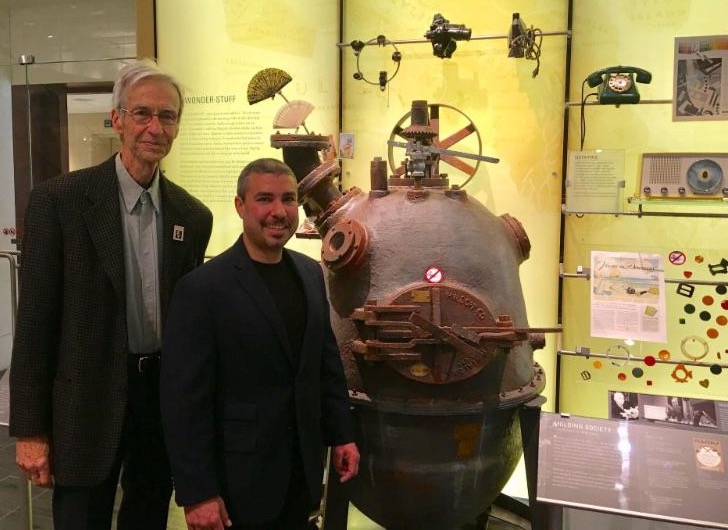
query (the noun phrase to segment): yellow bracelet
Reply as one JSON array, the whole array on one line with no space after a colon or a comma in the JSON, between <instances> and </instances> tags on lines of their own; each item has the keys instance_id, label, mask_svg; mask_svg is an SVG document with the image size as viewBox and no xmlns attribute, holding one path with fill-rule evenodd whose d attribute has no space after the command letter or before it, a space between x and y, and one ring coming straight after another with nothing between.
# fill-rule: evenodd
<instances>
[{"instance_id":1,"label":"yellow bracelet","mask_svg":"<svg viewBox=\"0 0 728 530\"><path fill-rule=\"evenodd\" d=\"M680 348L684 356L689 359L694 361L698 361L702 359L708 355L709 351L709 347L707 341L701 337L693 335L692 336L688 336L682 339ZM688 342L697 342L701 344L703 348L703 352L699 355L695 355L688 353L686 346Z\"/></svg>"},{"instance_id":2,"label":"yellow bracelet","mask_svg":"<svg viewBox=\"0 0 728 530\"><path fill-rule=\"evenodd\" d=\"M606 351L606 357L611 360L611 364L614 366L621 367L626 365L631 359L631 355L629 350L625 347L619 344L610 347ZM614 354L618 352L622 353L619 356ZM616 361L613 359L619 359Z\"/></svg>"}]
</instances>

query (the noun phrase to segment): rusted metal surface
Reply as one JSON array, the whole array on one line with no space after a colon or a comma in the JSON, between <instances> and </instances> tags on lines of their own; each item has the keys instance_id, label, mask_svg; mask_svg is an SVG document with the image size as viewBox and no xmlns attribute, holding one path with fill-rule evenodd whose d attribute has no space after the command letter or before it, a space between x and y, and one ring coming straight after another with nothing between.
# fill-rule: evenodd
<instances>
[{"instance_id":1,"label":"rusted metal surface","mask_svg":"<svg viewBox=\"0 0 728 530\"><path fill-rule=\"evenodd\" d=\"M359 435L358 444L363 457L357 479L344 485L348 497L363 513L387 529L408 529L437 530L450 529L475 520L497 496L512 473L521 455L521 432L516 408L502 409L481 406L459 407L453 403L453 407L380 403L354 399Z\"/></svg>"},{"instance_id":2,"label":"rusted metal surface","mask_svg":"<svg viewBox=\"0 0 728 530\"><path fill-rule=\"evenodd\" d=\"M543 391L546 376L533 359L533 350L544 346L544 334L560 329L529 327L517 269L530 253L530 241L521 223L507 214L497 216L437 173L437 150L413 150L415 156L402 174L383 178L381 159L372 161L372 191L365 193L356 188L343 192L333 188L332 179L338 168L325 161L312 168L315 157L301 149L306 139L292 137L290 151L281 135L275 135L274 146L283 148L284 158L296 170L300 197L322 238L322 264L327 270L327 287L332 310L332 322L340 349L360 431L358 442L362 456L359 476L346 487L352 501L366 515L389 529L444 529L466 523L485 511L506 483L522 452L517 410ZM417 142L432 142L426 101L412 106L413 125L403 135ZM318 139L313 139L307 149L316 151Z\"/></svg>"}]
</instances>

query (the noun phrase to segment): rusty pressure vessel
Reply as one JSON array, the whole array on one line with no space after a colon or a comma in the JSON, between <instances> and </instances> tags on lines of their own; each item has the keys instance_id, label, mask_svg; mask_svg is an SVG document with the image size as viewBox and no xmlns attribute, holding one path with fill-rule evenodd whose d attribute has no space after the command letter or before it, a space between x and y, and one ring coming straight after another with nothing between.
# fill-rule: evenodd
<instances>
[{"instance_id":1,"label":"rusty pressure vessel","mask_svg":"<svg viewBox=\"0 0 728 530\"><path fill-rule=\"evenodd\" d=\"M300 198L322 239L321 262L326 267L333 326L342 355L359 431L357 442L361 453L360 474L345 486L348 497L359 510L386 529L451 529L472 521L490 506L510 477L522 453L518 408L544 390L544 372L533 360L533 349L543 347L543 333L529 327L517 269L529 254L530 242L520 223L508 215L496 216L437 172L438 155L432 144L426 102L413 102L412 125L401 133L410 143L409 161L395 176L388 176L386 163L376 158L371 163L371 190L367 192L354 188L342 194L332 182L340 170L336 161L322 162L318 152L329 144L326 138L313 135L272 135L272 145L283 149L283 158L298 176Z\"/></svg>"}]
</instances>

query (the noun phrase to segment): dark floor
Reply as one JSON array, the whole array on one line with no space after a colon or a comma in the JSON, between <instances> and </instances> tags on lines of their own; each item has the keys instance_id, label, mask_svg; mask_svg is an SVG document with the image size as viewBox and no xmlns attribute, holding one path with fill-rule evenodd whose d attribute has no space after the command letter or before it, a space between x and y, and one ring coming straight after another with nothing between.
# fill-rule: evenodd
<instances>
[{"instance_id":1,"label":"dark floor","mask_svg":"<svg viewBox=\"0 0 728 530\"><path fill-rule=\"evenodd\" d=\"M9 413L7 374L0 377L0 530L31 530L31 521L33 530L52 530L51 507L52 491L48 489L31 487L30 493L23 495L23 489L28 487L28 482L20 479L20 475L15 463L15 453L14 440L8 436L7 424ZM186 530L183 513L173 502L170 508L170 517L167 530Z\"/></svg>"},{"instance_id":2,"label":"dark floor","mask_svg":"<svg viewBox=\"0 0 728 530\"><path fill-rule=\"evenodd\" d=\"M53 529L51 517L51 500L52 492L48 489L31 487L30 502L32 515L27 514L22 508L27 505L27 496L21 495L21 488L27 487L25 479L21 481L15 463L15 456L14 441L7 436L7 427L3 426L0 429L0 530L31 530L29 524L32 520L32 530L49 530ZM168 530L187 530L182 513L175 505L171 509Z\"/></svg>"},{"instance_id":3,"label":"dark floor","mask_svg":"<svg viewBox=\"0 0 728 530\"><path fill-rule=\"evenodd\" d=\"M20 480L18 471L15 465L15 454L14 441L7 436L7 427L3 426L0 429L0 530L26 530L27 520L21 509L25 502L20 489L26 487L27 482ZM50 510L51 491L46 489L32 488L31 492L33 509L33 529L52 529Z\"/></svg>"}]
</instances>

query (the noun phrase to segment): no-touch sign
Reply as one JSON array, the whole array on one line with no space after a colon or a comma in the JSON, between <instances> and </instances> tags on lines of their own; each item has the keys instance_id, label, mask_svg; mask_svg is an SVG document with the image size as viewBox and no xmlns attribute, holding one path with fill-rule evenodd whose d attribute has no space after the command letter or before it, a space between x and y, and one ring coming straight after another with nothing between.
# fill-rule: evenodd
<instances>
[{"instance_id":1,"label":"no-touch sign","mask_svg":"<svg viewBox=\"0 0 728 530\"><path fill-rule=\"evenodd\" d=\"M686 261L686 256L684 252L678 251L672 251L669 255L669 261L674 265L683 265Z\"/></svg>"}]
</instances>

